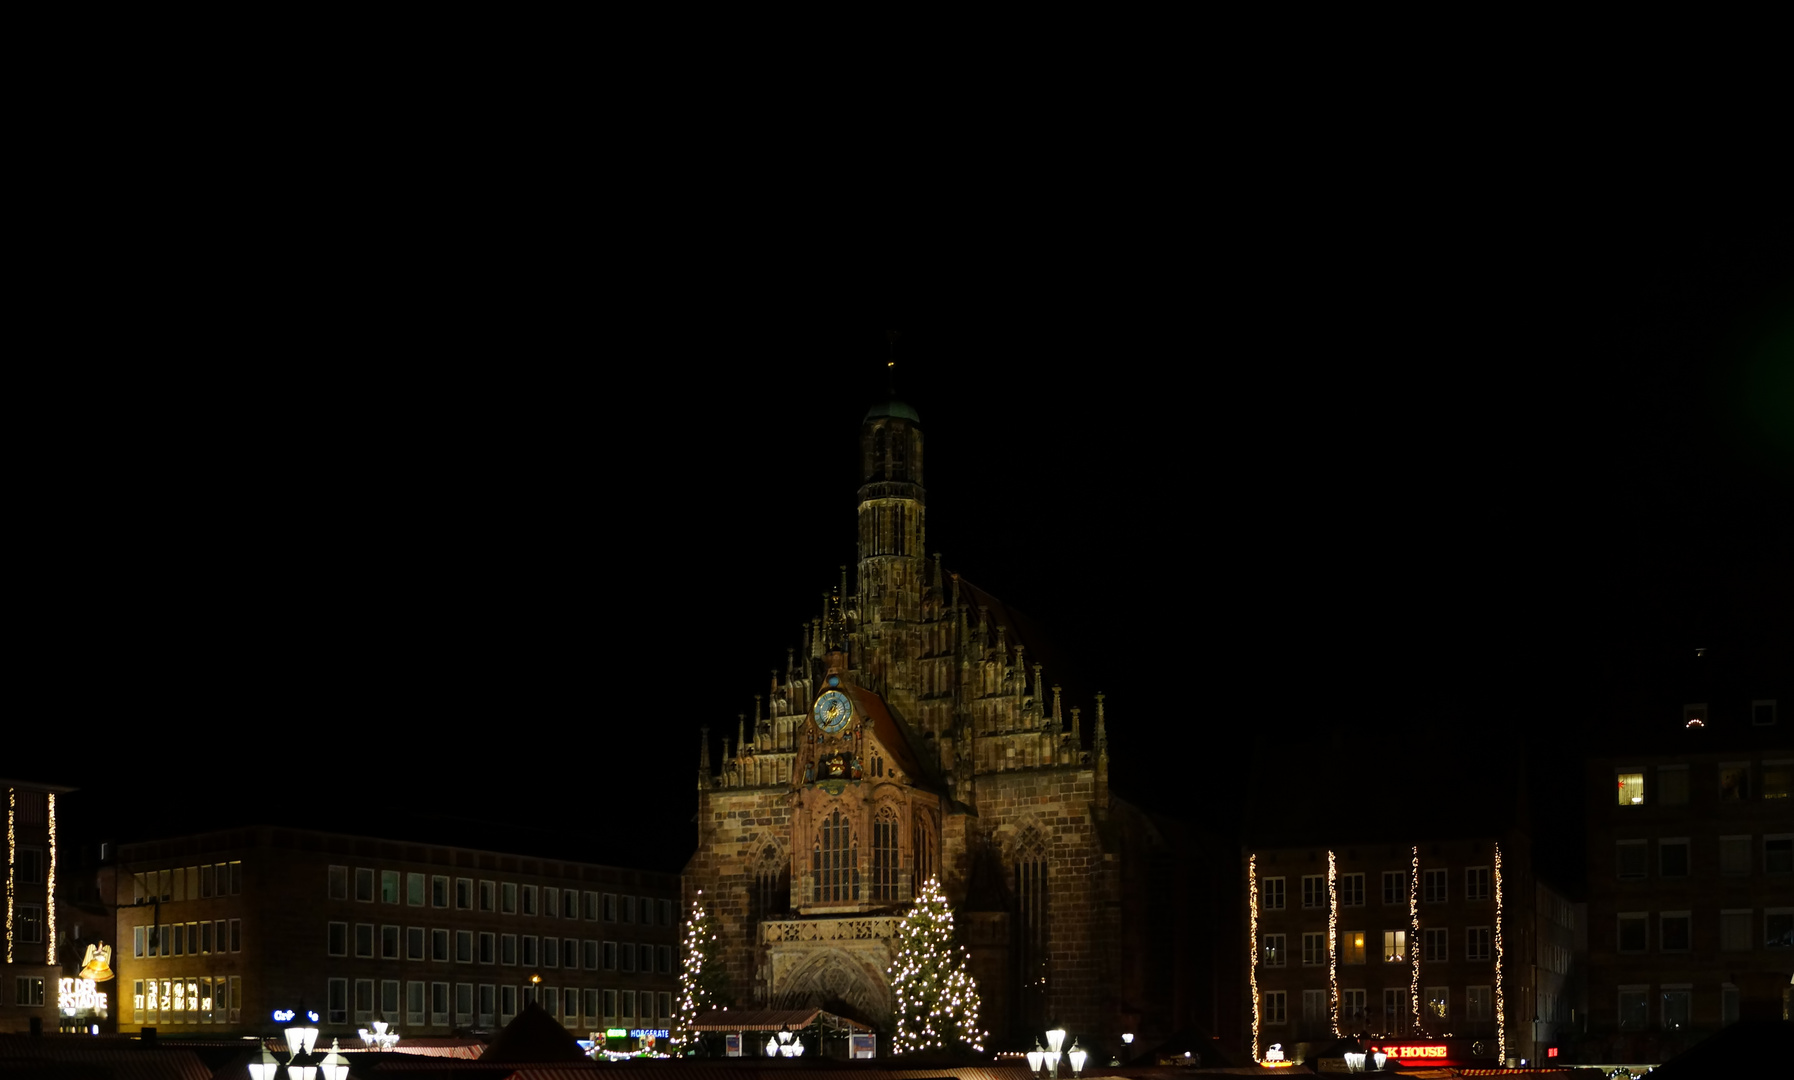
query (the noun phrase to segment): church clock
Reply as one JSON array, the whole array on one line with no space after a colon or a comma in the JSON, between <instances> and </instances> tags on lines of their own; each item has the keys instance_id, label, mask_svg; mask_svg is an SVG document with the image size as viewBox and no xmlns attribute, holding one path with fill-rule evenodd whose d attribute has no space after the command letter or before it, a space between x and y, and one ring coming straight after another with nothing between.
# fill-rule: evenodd
<instances>
[{"instance_id":1,"label":"church clock","mask_svg":"<svg viewBox=\"0 0 1794 1080\"><path fill-rule=\"evenodd\" d=\"M818 727L829 734L837 733L845 728L852 715L851 705L846 695L837 690L829 690L819 696L814 707L814 719Z\"/></svg>"}]
</instances>

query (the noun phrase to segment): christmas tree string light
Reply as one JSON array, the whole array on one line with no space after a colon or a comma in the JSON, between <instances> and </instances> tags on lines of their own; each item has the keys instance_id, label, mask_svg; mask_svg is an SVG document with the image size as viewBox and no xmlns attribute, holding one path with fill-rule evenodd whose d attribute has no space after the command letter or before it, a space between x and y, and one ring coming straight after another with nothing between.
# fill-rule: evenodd
<instances>
[{"instance_id":1,"label":"christmas tree string light","mask_svg":"<svg viewBox=\"0 0 1794 1080\"><path fill-rule=\"evenodd\" d=\"M695 1048L700 1033L694 1027L698 1014L731 1003L726 992L725 973L720 963L720 937L699 890L692 903L684 928L679 1002L668 1039L677 1053Z\"/></svg>"},{"instance_id":2,"label":"christmas tree string light","mask_svg":"<svg viewBox=\"0 0 1794 1080\"><path fill-rule=\"evenodd\" d=\"M1329 903L1328 928L1328 971L1331 1025L1331 1032L1334 1037L1339 1037L1340 998L1338 981L1337 942L1338 902L1336 853L1330 849L1327 854L1328 864L1327 882Z\"/></svg>"},{"instance_id":3,"label":"christmas tree string light","mask_svg":"<svg viewBox=\"0 0 1794 1080\"><path fill-rule=\"evenodd\" d=\"M888 973L895 1003L892 1052L900 1054L931 1050L982 1052L986 1034L978 1025L981 1006L976 980L970 975L966 949L955 942L953 915L937 878L929 878L896 930L896 953Z\"/></svg>"},{"instance_id":4,"label":"christmas tree string light","mask_svg":"<svg viewBox=\"0 0 1794 1080\"><path fill-rule=\"evenodd\" d=\"M1500 846L1498 842L1494 845L1493 866L1495 893L1495 922L1494 933L1495 955L1495 983L1494 987L1497 1055L1498 1063L1506 1060L1505 1035L1505 1008L1503 990L1503 962L1504 952L1502 935L1503 902L1502 859Z\"/></svg>"}]
</instances>

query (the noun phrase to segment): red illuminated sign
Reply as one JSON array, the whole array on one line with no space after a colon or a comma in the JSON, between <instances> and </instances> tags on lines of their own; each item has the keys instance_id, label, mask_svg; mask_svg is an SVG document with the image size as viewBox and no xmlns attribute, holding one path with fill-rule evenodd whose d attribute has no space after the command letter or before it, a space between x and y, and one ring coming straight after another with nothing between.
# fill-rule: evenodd
<instances>
[{"instance_id":1,"label":"red illuminated sign","mask_svg":"<svg viewBox=\"0 0 1794 1080\"><path fill-rule=\"evenodd\" d=\"M1554 1058L1558 1056L1558 1048L1554 1047L1550 1047L1547 1051L1547 1058Z\"/></svg>"},{"instance_id":2,"label":"red illuminated sign","mask_svg":"<svg viewBox=\"0 0 1794 1080\"><path fill-rule=\"evenodd\" d=\"M1446 1044L1413 1044L1411 1045L1390 1045L1383 1048L1384 1054L1398 1059L1421 1058L1446 1058L1448 1054Z\"/></svg>"}]
</instances>

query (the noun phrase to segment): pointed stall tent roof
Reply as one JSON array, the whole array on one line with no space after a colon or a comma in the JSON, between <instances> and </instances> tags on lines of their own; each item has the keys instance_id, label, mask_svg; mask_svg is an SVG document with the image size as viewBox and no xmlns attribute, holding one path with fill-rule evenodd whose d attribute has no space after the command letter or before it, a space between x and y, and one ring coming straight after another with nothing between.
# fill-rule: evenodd
<instances>
[{"instance_id":1,"label":"pointed stall tent roof","mask_svg":"<svg viewBox=\"0 0 1794 1080\"><path fill-rule=\"evenodd\" d=\"M480 1063L524 1064L589 1061L573 1035L558 1021L549 1016L539 1005L532 1001L507 1025L496 1035L479 1059Z\"/></svg>"}]
</instances>

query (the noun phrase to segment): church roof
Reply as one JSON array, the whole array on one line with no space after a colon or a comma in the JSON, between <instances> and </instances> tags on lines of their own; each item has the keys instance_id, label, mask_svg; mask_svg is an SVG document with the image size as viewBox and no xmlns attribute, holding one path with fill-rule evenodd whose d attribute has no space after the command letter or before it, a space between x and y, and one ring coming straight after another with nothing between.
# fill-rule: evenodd
<instances>
[{"instance_id":1,"label":"church roof","mask_svg":"<svg viewBox=\"0 0 1794 1080\"><path fill-rule=\"evenodd\" d=\"M935 788L934 775L923 763L924 759L911 744L907 730L896 721L880 696L862 687L849 685L844 687L856 710L870 722L874 738L890 754L901 773L914 785L930 789Z\"/></svg>"},{"instance_id":2,"label":"church roof","mask_svg":"<svg viewBox=\"0 0 1794 1080\"><path fill-rule=\"evenodd\" d=\"M902 401L894 399L872 405L862 423L878 418L891 417L907 420L913 423L920 423L919 415L914 408Z\"/></svg>"}]
</instances>

